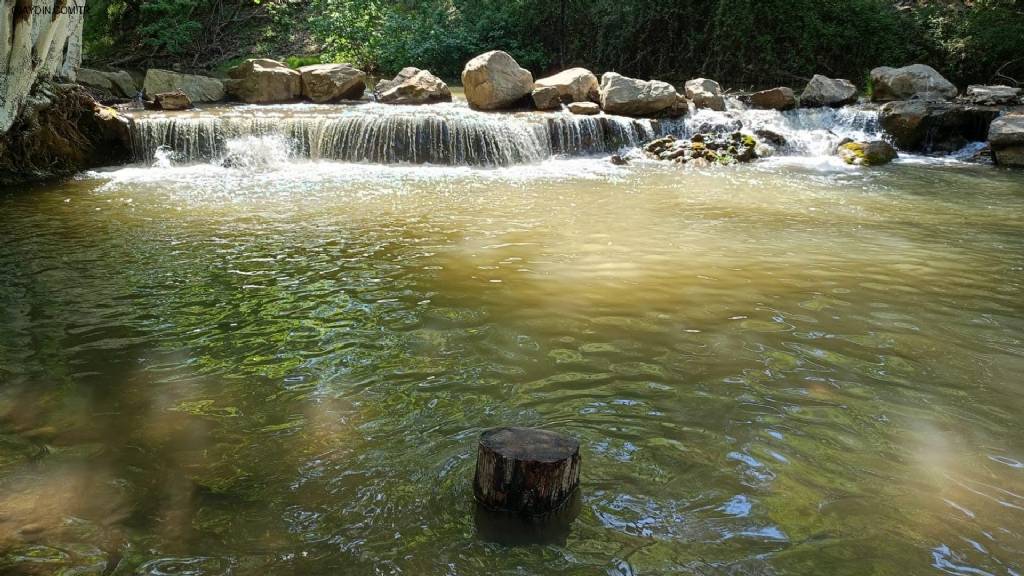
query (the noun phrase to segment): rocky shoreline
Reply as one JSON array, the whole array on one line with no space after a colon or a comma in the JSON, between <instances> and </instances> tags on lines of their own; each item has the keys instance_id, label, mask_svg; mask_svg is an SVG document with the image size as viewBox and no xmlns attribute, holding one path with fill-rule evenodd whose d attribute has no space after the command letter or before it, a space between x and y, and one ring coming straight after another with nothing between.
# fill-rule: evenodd
<instances>
[{"instance_id":1,"label":"rocky shoreline","mask_svg":"<svg viewBox=\"0 0 1024 576\"><path fill-rule=\"evenodd\" d=\"M249 104L270 104L306 101L319 104L370 100L391 105L429 105L453 100L449 86L429 71L407 66L392 79L379 81L368 91L368 74L348 64L315 64L294 69L266 57L244 60L222 79L159 69L147 70L140 87L126 71L102 71L85 68L77 70L79 120L88 117L87 128L77 137L86 143L82 150L105 150L104 154L63 152L66 145L38 134L70 132L66 129L38 131L40 113L46 106L27 107L24 120L3 138L0 180L7 183L63 175L103 163L127 161L131 146L124 126L133 120L124 112L144 107L172 112L209 104L232 101ZM685 82L681 91L668 82L631 78L609 71L599 77L585 68L572 68L537 80L507 52L493 50L467 61L461 77L467 103L472 109L488 112L515 110L556 111L582 115L606 114L648 118L679 118L703 109L723 112L733 107L784 112L798 108L845 107L862 101L853 82L814 75L799 94L790 87L778 87L746 94L729 95L714 79L698 78ZM997 165L1024 167L1024 108L1020 88L1001 86L970 86L962 93L935 70L919 63L901 68L880 67L872 71L868 101L879 104L878 117L888 142L842 143L835 153L851 164L875 166L897 156L896 150L914 153L949 153L973 141L989 141ZM668 156L675 162L696 165L750 160L767 151L757 135L745 134L737 141L748 152L717 154L729 146L709 148L721 139L737 139L724 128L715 134L698 134L686 142L672 142ZM644 147L648 157L665 159L664 141ZM54 90L37 86L34 101L45 102ZM64 162L41 162L25 156L31 148L39 158L61 156ZM24 144L36 140L36 147Z\"/></svg>"}]
</instances>

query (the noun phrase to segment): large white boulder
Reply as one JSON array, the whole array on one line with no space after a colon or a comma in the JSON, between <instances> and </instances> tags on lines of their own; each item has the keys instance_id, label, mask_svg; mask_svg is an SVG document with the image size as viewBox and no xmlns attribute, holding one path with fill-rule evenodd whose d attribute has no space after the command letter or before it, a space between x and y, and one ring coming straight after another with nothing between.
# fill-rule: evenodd
<instances>
[{"instance_id":1,"label":"large white boulder","mask_svg":"<svg viewBox=\"0 0 1024 576\"><path fill-rule=\"evenodd\" d=\"M520 67L513 57L504 51L496 50L479 55L467 62L461 76L466 98L471 107L483 110L494 110L512 107L532 92L534 85L532 73Z\"/></svg>"},{"instance_id":2,"label":"large white boulder","mask_svg":"<svg viewBox=\"0 0 1024 576\"><path fill-rule=\"evenodd\" d=\"M922 64L915 64L901 68L881 67L873 69L870 74L872 83L872 100L878 102L908 100L916 96L934 100L951 100L957 96L958 92L956 87L930 66Z\"/></svg>"},{"instance_id":3,"label":"large white boulder","mask_svg":"<svg viewBox=\"0 0 1024 576\"><path fill-rule=\"evenodd\" d=\"M666 82L651 80L647 81L626 77L614 72L608 72L603 74L599 90L599 94L601 107L606 113L633 116L641 116L652 115L672 108L678 100L679 96L674 87Z\"/></svg>"}]
</instances>

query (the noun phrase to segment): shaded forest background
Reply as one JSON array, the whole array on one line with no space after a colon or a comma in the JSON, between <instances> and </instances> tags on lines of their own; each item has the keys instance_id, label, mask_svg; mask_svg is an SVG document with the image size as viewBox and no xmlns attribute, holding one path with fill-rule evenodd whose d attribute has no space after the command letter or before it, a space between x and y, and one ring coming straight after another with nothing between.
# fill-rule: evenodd
<instances>
[{"instance_id":1,"label":"shaded forest background","mask_svg":"<svg viewBox=\"0 0 1024 576\"><path fill-rule=\"evenodd\" d=\"M630 76L678 81L704 75L734 87L798 86L815 73L848 78L863 87L869 70L880 65L930 64L956 83L1024 83L1024 2L1013 0L938 1L850 0L179 0L90 0L85 33L87 65L127 68L178 67L184 71L217 73L249 56L271 56L299 65L315 62L350 62L372 73L389 76L408 64L428 69L449 80L457 79L466 60L489 49L505 49L536 76L570 66L585 66L599 73L611 69Z\"/></svg>"}]
</instances>

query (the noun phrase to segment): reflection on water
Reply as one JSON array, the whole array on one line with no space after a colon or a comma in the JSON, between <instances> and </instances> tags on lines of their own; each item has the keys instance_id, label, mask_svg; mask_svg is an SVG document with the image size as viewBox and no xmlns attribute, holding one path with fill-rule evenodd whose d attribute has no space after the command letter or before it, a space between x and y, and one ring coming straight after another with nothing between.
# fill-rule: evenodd
<instances>
[{"instance_id":1,"label":"reflection on water","mask_svg":"<svg viewBox=\"0 0 1024 576\"><path fill-rule=\"evenodd\" d=\"M127 168L0 198L0 572L20 574L329 574L596 574L1024 574L1024 401L1019 374L1024 373L1024 176L987 167L909 162L870 172L780 161L701 172L640 163L625 168L583 158L496 170L314 163L229 167ZM545 426L580 437L584 463L579 517L556 542L511 548L480 538L470 486L477 435L488 426Z\"/></svg>"}]
</instances>

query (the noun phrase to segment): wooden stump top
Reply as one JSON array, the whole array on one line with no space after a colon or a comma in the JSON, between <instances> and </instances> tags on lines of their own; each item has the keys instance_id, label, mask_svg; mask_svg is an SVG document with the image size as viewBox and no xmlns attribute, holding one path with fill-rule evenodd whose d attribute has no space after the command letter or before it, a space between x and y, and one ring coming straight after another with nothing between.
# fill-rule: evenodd
<instances>
[{"instance_id":1,"label":"wooden stump top","mask_svg":"<svg viewBox=\"0 0 1024 576\"><path fill-rule=\"evenodd\" d=\"M480 441L481 445L507 459L525 462L560 462L571 458L579 449L579 442L571 437L540 429L513 427L504 427L489 430L481 435Z\"/></svg>"}]
</instances>

